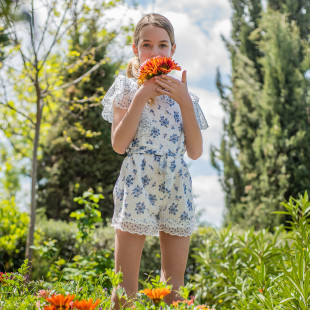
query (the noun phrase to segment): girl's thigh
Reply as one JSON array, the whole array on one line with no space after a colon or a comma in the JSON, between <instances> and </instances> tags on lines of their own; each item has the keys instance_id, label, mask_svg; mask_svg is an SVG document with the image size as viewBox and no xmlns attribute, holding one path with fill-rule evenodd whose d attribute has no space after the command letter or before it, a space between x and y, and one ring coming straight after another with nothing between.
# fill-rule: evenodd
<instances>
[{"instance_id":1,"label":"girl's thigh","mask_svg":"<svg viewBox=\"0 0 310 310\"><path fill-rule=\"evenodd\" d=\"M138 288L138 281L140 262L145 239L146 236L144 235L133 234L128 232L117 229L115 235L115 268L116 272L122 271L123 275L123 281L121 286L125 287L128 290L127 293L128 294L136 292Z\"/></svg>"},{"instance_id":2,"label":"girl's thigh","mask_svg":"<svg viewBox=\"0 0 310 310\"><path fill-rule=\"evenodd\" d=\"M181 279L184 277L188 256L189 251L190 237L184 237L173 235L160 231L159 238L160 236L161 258L162 271L166 280L170 277L173 278Z\"/></svg>"}]
</instances>

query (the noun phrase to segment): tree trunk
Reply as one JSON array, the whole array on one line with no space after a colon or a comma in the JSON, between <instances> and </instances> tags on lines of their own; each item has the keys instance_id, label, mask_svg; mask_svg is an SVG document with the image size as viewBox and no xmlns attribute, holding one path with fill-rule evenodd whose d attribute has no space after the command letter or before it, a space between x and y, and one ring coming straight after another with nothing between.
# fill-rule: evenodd
<instances>
[{"instance_id":1,"label":"tree trunk","mask_svg":"<svg viewBox=\"0 0 310 310\"><path fill-rule=\"evenodd\" d=\"M37 115L35 131L35 135L33 151L32 162L31 179L32 177L31 193L31 197L30 218L29 227L26 246L26 251L25 255L28 260L28 274L29 280L31 277L31 271L33 255L33 251L32 247L34 243L35 220L36 212L36 208L37 200L36 202L37 178L37 166L38 164L37 159L38 143L39 145L40 128L43 106L43 100L41 97L41 90L39 86L39 82L37 78L36 81L37 105Z\"/></svg>"}]
</instances>

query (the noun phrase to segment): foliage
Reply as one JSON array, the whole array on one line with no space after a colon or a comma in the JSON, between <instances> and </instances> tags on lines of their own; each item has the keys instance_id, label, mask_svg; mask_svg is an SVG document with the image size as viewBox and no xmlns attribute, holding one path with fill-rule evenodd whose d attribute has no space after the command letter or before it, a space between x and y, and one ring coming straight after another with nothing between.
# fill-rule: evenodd
<instances>
[{"instance_id":1,"label":"foliage","mask_svg":"<svg viewBox=\"0 0 310 310\"><path fill-rule=\"evenodd\" d=\"M76 255L68 262L62 258L57 260L51 267L51 268L47 275L48 278L55 280L63 279L68 281L76 279L78 277L87 279L91 281L95 279L108 268L112 268L114 263L113 260L113 251L110 249L95 248L93 239L95 227L102 221L101 217L101 213L97 210L99 206L98 204L99 200L105 198L100 194L95 194L90 190L83 193L83 197L76 197L75 199L79 204L84 206L84 208L71 213L71 217L76 218L76 221L78 230L76 234L77 243L74 245L79 248L79 253L81 254ZM91 248L87 252L84 245L89 244Z\"/></svg>"},{"instance_id":2,"label":"foliage","mask_svg":"<svg viewBox=\"0 0 310 310\"><path fill-rule=\"evenodd\" d=\"M236 223L243 227L255 226L255 229L275 226L285 221L286 217L281 215L272 217L268 216L270 212L278 210L281 200L296 196L309 188L310 168L310 157L309 106L310 102L309 83L305 74L310 64L310 48L307 31L310 26L309 0L268 1L267 10L264 11L260 0L232 0L233 11L232 22L232 41L224 40L231 55L232 65L231 88L222 84L220 74L218 74L217 83L222 105L227 114L224 123L224 132L219 149L212 148L212 163L218 169L226 196L226 215L225 223Z\"/></svg>"},{"instance_id":3,"label":"foliage","mask_svg":"<svg viewBox=\"0 0 310 310\"><path fill-rule=\"evenodd\" d=\"M288 228L288 232L281 226L277 227L272 235L267 229L256 231L252 229L245 231L236 231L229 226L221 231L209 229L204 233L208 236L197 250L195 257L200 264L193 278L193 283L198 289L196 293L198 300L203 300L220 309L258 309L262 310L273 309L309 309L310 303L310 292L309 288L310 282L309 240L310 234L310 204L307 193L297 199L290 198L289 202L281 204L287 210L278 212L284 213L292 219Z\"/></svg>"},{"instance_id":4,"label":"foliage","mask_svg":"<svg viewBox=\"0 0 310 310\"><path fill-rule=\"evenodd\" d=\"M19 212L16 206L14 197L9 200L2 200L0 204L0 260L1 264L0 266L0 270L11 271L21 265L25 257L24 252L26 241L27 231L29 222L29 218L27 214L22 212Z\"/></svg>"},{"instance_id":5,"label":"foliage","mask_svg":"<svg viewBox=\"0 0 310 310\"><path fill-rule=\"evenodd\" d=\"M134 305L138 309L156 309L162 305L162 309L198 309L198 304L207 304L218 310L239 309L237 310L309 309L310 303L310 248L309 244L310 234L310 204L307 192L295 199L291 197L289 201L281 203L283 210L276 212L285 214L291 219L286 226L277 226L272 233L265 229L256 232L253 227L248 230L241 230L236 227L227 227L221 230L201 227L198 233L193 235L192 241L195 248L191 250L191 259L195 263L191 279L186 286L180 288L180 294L186 301L179 301L169 307L160 300L151 300L156 294L149 291L138 292L135 300L129 300L124 291L119 285L122 280L122 274L117 274L112 270L113 262L113 250L106 246L105 249L96 249L95 242L85 242L84 247L77 250L83 254L67 260L61 258L57 249L57 241L48 240L36 249L36 257L42 255L50 266L49 274L44 280L25 282L27 274L27 261L18 272L0 274L0 305L5 309L17 309L25 309L34 308L37 303L41 309L46 302L41 294L74 294L77 300L101 299L98 307L109 310L112 286L116 291L118 296L125 304L124 308ZM169 289L166 283L161 283L159 274L149 275L145 280L140 277L140 282L142 289L154 290ZM77 235L77 225L73 223L63 223L71 228ZM50 237L58 235L55 228L54 235L50 233ZM93 233L92 238L96 239L96 229ZM48 225L56 226L54 221ZM149 254L149 260L153 254Z\"/></svg>"},{"instance_id":6,"label":"foliage","mask_svg":"<svg viewBox=\"0 0 310 310\"><path fill-rule=\"evenodd\" d=\"M91 240L93 232L95 228L95 224L99 224L102 220L100 211L97 210L99 206L98 204L99 200L105 198L100 194L94 194L92 190L83 193L83 196L74 198L74 201L77 201L79 205L84 205L84 209L81 209L71 213L70 216L77 219L76 220L79 231L77 235L77 240L83 243Z\"/></svg>"},{"instance_id":7,"label":"foliage","mask_svg":"<svg viewBox=\"0 0 310 310\"><path fill-rule=\"evenodd\" d=\"M51 300L56 299L55 296L61 297L63 300L70 295L70 299L74 298L74 301L79 300L101 300L96 309L111 309L111 290L108 290L103 284L108 280L116 290L119 297L123 300L124 304L123 309L132 309L132 305L136 309L159 309L159 305L163 309L190 309L194 310L203 309L207 310L211 308L204 305L199 305L192 303L182 303L175 305L167 306L162 300L157 307L152 300L142 293L138 293L137 298L133 300L128 299L122 288L117 288L122 278L121 273L117 274L111 269L107 269L105 273L100 274L94 281L85 280L80 277L76 277L74 281L62 281L51 283L41 281L34 281L26 282L27 270L27 260L17 272L13 273L2 274L0 279L0 306L4 310L10 310L18 308L19 310L38 309L42 309L49 304ZM155 288L165 288L168 284L159 282L159 277L151 281ZM94 309L90 307L82 309Z\"/></svg>"},{"instance_id":8,"label":"foliage","mask_svg":"<svg viewBox=\"0 0 310 310\"><path fill-rule=\"evenodd\" d=\"M38 220L38 227L42 227L42 241L33 247L35 250L34 274L35 278L39 278L43 277L52 281L56 281L63 279L67 281L75 279L79 277L84 279L93 280L97 278L100 273L104 272L106 268L113 268L113 250L107 240L102 243L104 233L103 228L98 226L102 221L98 207L98 201L104 197L100 194L94 194L92 190L83 193L83 196L74 198L84 208L71 213L71 216L76 218L76 223L67 223L62 221L48 220L45 215L39 213Z\"/></svg>"}]
</instances>

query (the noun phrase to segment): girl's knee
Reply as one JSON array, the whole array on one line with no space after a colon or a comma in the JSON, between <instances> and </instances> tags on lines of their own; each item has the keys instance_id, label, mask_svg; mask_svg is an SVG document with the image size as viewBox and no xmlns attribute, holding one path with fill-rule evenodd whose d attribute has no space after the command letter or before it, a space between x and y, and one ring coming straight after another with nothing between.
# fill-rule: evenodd
<instances>
[{"instance_id":1,"label":"girl's knee","mask_svg":"<svg viewBox=\"0 0 310 310\"><path fill-rule=\"evenodd\" d=\"M184 272L181 271L177 272L166 271L162 269L161 272L161 281L164 282L168 282L166 283L171 284L175 287L174 288L177 286L178 287L182 285L184 285Z\"/></svg>"}]
</instances>

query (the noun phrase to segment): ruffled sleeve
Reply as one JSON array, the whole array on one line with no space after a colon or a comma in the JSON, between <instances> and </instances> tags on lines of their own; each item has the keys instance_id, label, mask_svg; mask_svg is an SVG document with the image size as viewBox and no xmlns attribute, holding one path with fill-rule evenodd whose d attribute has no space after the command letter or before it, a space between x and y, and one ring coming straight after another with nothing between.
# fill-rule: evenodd
<instances>
[{"instance_id":1,"label":"ruffled sleeve","mask_svg":"<svg viewBox=\"0 0 310 310\"><path fill-rule=\"evenodd\" d=\"M102 115L103 119L104 119L111 123L113 122L113 106L123 109L128 109L131 102L137 89L137 83L123 75L118 75L112 85L106 93L102 101L103 108Z\"/></svg>"},{"instance_id":2,"label":"ruffled sleeve","mask_svg":"<svg viewBox=\"0 0 310 310\"><path fill-rule=\"evenodd\" d=\"M209 126L207 121L199 104L199 99L194 93L190 92L189 93L189 94L192 100L195 114L198 125L201 130L204 130L208 128Z\"/></svg>"}]
</instances>

